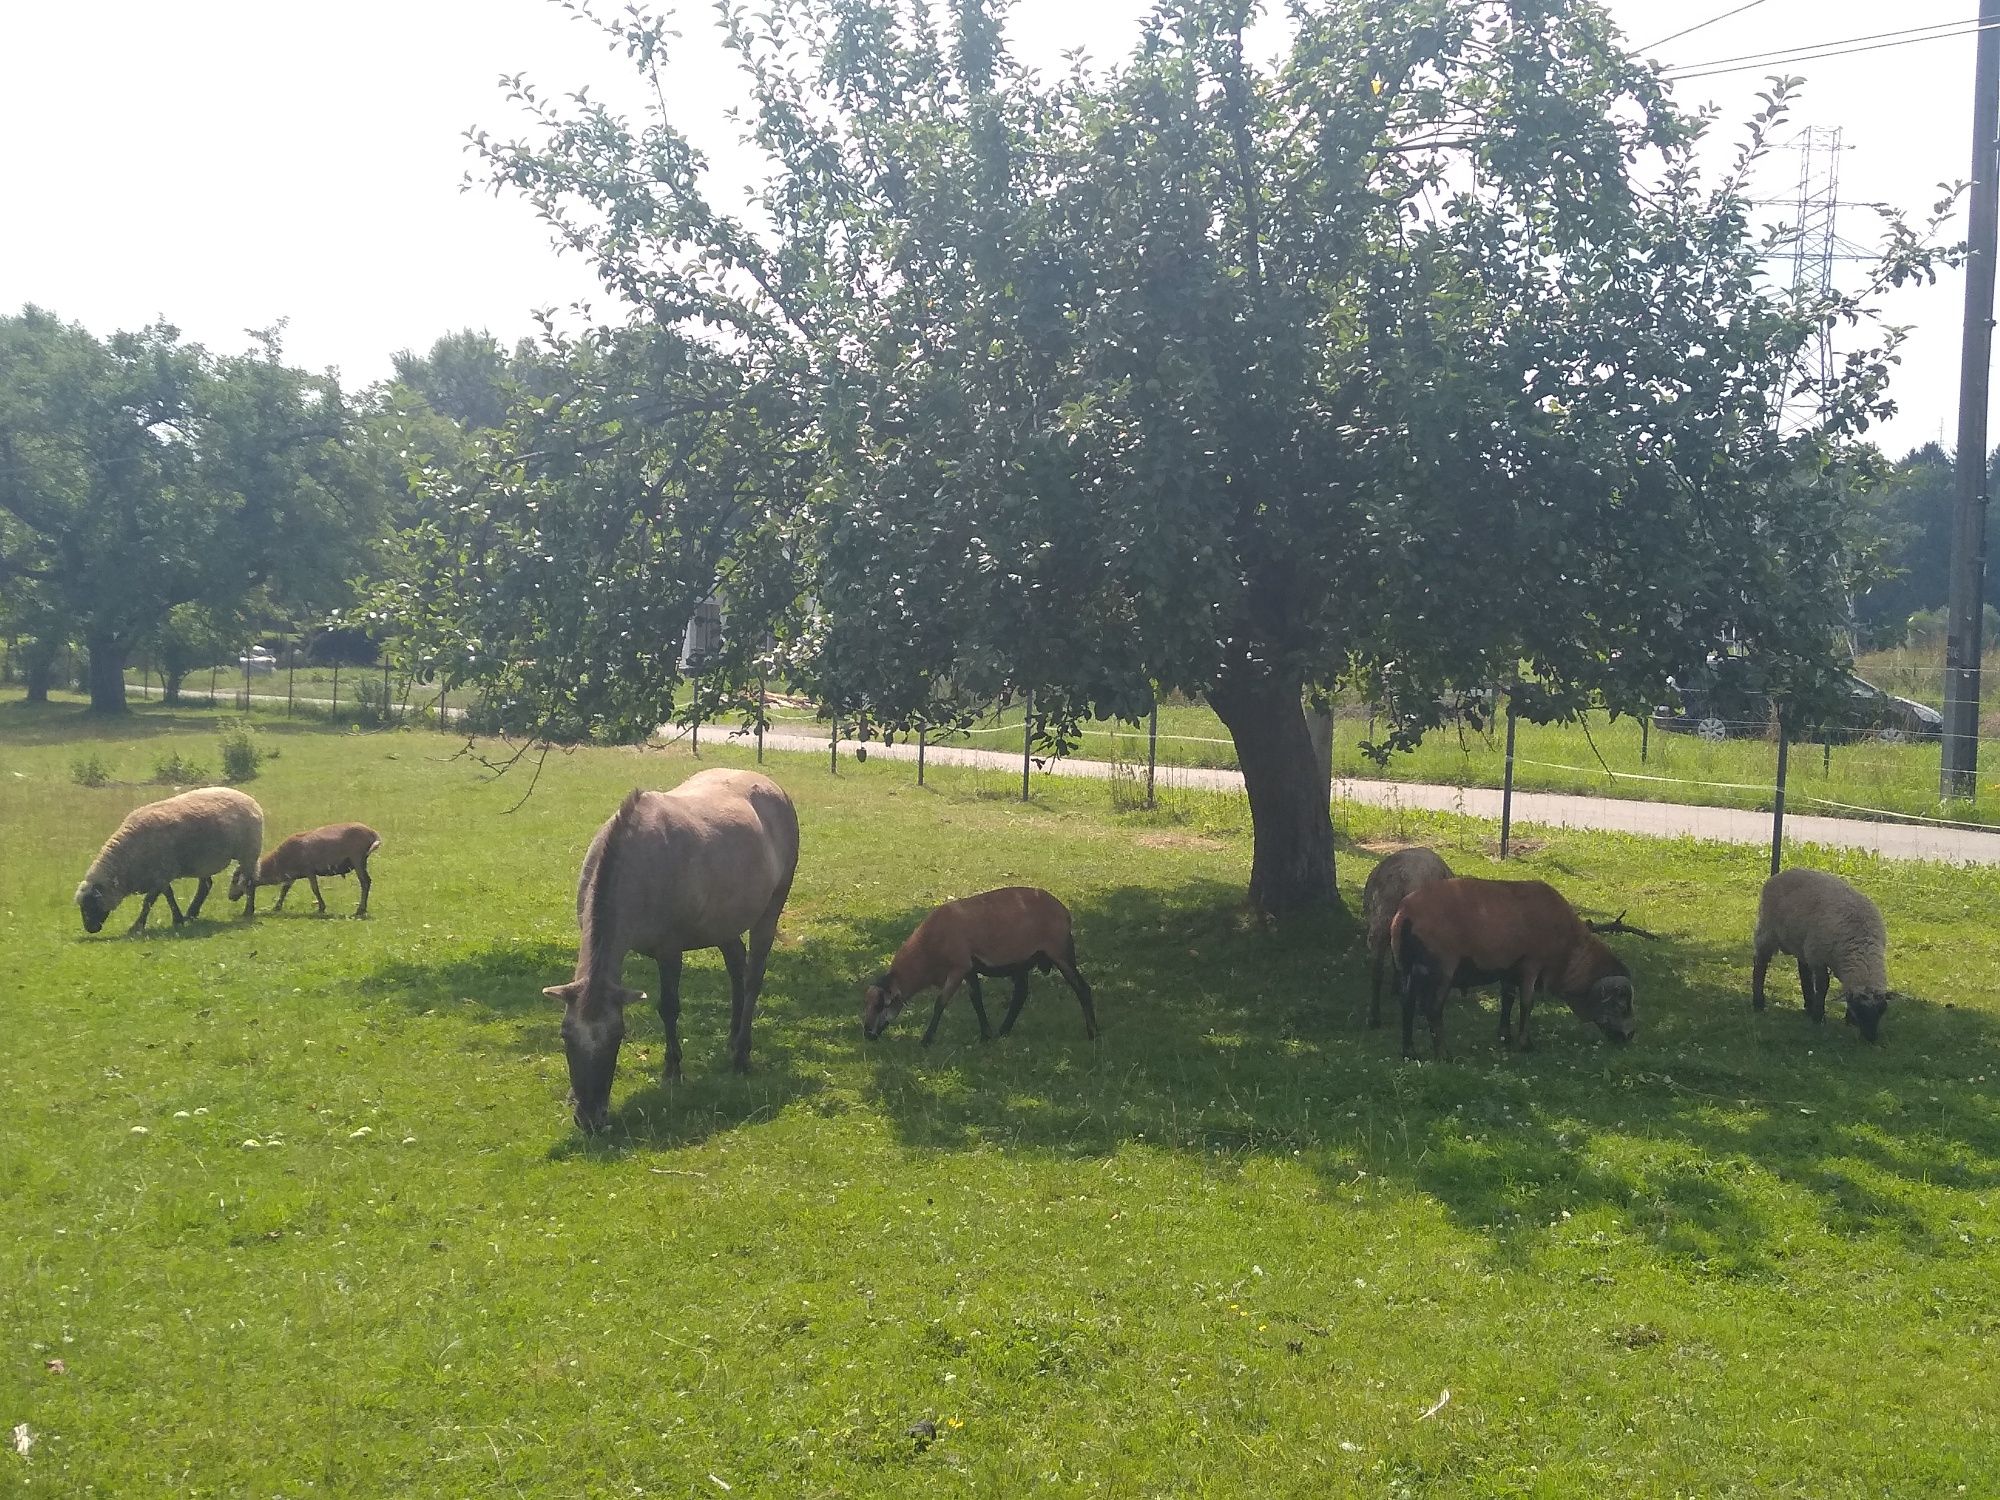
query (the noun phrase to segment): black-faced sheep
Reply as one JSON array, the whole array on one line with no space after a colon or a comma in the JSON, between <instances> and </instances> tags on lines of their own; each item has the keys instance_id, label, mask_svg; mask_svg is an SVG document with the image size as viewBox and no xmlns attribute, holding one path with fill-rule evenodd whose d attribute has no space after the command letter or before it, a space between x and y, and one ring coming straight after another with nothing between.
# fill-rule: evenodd
<instances>
[{"instance_id":1,"label":"black-faced sheep","mask_svg":"<svg viewBox=\"0 0 2000 1500\"><path fill-rule=\"evenodd\" d=\"M1380 1002L1385 964L1390 951L1390 927L1396 912L1406 897L1419 887L1452 878L1452 870L1438 854L1428 848L1407 848L1393 852L1380 861L1370 873L1364 885L1362 900L1367 948L1372 968L1372 989L1368 1023L1371 1028L1380 1025Z\"/></svg>"},{"instance_id":2,"label":"black-faced sheep","mask_svg":"<svg viewBox=\"0 0 2000 1500\"><path fill-rule=\"evenodd\" d=\"M257 801L239 791L219 787L194 790L132 810L104 846L74 894L87 932L98 933L109 915L128 895L140 894L146 898L131 931L143 930L156 898L164 894L176 925L196 919L217 874L234 861L239 877L254 878L261 847L263 817ZM184 917L171 890L172 881L186 878L199 880L195 897ZM254 915L254 889L244 913L246 920Z\"/></svg>"},{"instance_id":3,"label":"black-faced sheep","mask_svg":"<svg viewBox=\"0 0 2000 1500\"><path fill-rule=\"evenodd\" d=\"M1519 986L1520 1013L1519 1049L1531 1048L1531 1011L1538 984L1562 998L1580 1018L1595 1023L1612 1041L1625 1042L1637 1031L1630 971L1557 891L1543 882L1456 878L1420 887L1404 900L1392 922L1392 941L1403 983L1404 1056L1412 1056L1414 1017L1420 1003L1426 1010L1436 1056L1443 1056L1443 1007L1452 986L1502 982L1501 1038L1509 1036L1508 981Z\"/></svg>"},{"instance_id":4,"label":"black-faced sheep","mask_svg":"<svg viewBox=\"0 0 2000 1500\"><path fill-rule=\"evenodd\" d=\"M1835 875L1807 868L1791 868L1771 877L1762 889L1754 937L1753 1008L1764 1009L1766 972L1772 957L1781 952L1796 958L1806 1012L1815 1021L1823 1021L1830 976L1840 978L1848 1023L1857 1027L1867 1040L1874 1042L1891 994L1885 971L1886 928L1879 910L1869 898Z\"/></svg>"},{"instance_id":5,"label":"black-faced sheep","mask_svg":"<svg viewBox=\"0 0 2000 1500\"><path fill-rule=\"evenodd\" d=\"M289 837L261 861L253 880L240 867L231 880L229 899L243 899L255 885L281 885L273 911L281 911L290 889L298 879L307 879L319 913L327 910L318 882L319 877L357 875L361 894L355 916L366 917L372 882L368 870L368 858L380 845L380 837L369 827L358 822L328 825Z\"/></svg>"},{"instance_id":6,"label":"black-faced sheep","mask_svg":"<svg viewBox=\"0 0 2000 1500\"><path fill-rule=\"evenodd\" d=\"M980 987L980 976L1011 978L1013 995L998 1034L1008 1035L1025 1003L1031 969L1059 970L1080 1002L1089 1039L1097 1035L1091 988L1079 971L1069 910L1056 897L1038 888L1008 887L945 903L932 911L899 949L887 971L866 987L863 1013L864 1035L871 1040L878 1038L913 996L934 985L941 989L922 1042L928 1046L934 1039L943 1011L962 983L966 986L984 1041L992 1037Z\"/></svg>"}]
</instances>

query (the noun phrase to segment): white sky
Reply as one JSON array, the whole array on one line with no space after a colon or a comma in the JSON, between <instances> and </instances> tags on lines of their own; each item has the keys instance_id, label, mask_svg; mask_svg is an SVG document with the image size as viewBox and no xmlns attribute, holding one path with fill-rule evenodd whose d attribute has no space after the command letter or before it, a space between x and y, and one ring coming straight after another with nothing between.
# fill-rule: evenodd
<instances>
[{"instance_id":1,"label":"white sky","mask_svg":"<svg viewBox=\"0 0 2000 1500\"><path fill-rule=\"evenodd\" d=\"M546 0L99 0L96 5L0 0L0 139L8 143L0 189L0 309L32 301L103 333L164 316L202 343L242 348L242 331L288 317L287 356L308 367L336 366L351 385L385 376L390 354L461 326L487 328L507 343L532 330L533 308L605 300L582 265L551 250L546 231L519 200L459 191L468 124L510 134L516 118L496 80L518 70L552 92L585 84L614 99L629 88L630 66ZM1810 80L1796 123L1844 128L1843 200L1888 200L1919 214L1936 198L1935 184L1968 175L1973 41L1964 37L1791 66ZM1750 9L1659 50L1664 60L1683 64L1975 16L1976 0L1757 0ZM1955 278L1895 301L1893 316L1914 329L1895 388L1904 414L1878 436L1892 452L1954 431L1962 282ZM1122 53L1145 0L1019 0L1013 34L1023 56L1050 67L1073 45L1107 59ZM708 40L709 4L683 3L688 49L674 74L676 115L713 148L730 139L720 112L734 91ZM1740 4L1743 0L1609 0L1614 14L1639 46ZM1729 121L1747 114L1766 69L1681 85L1683 103L1717 100ZM1767 173L1772 197L1796 186L1797 157L1780 154ZM1843 237L1872 243L1872 216L1850 210L1840 220Z\"/></svg>"}]
</instances>

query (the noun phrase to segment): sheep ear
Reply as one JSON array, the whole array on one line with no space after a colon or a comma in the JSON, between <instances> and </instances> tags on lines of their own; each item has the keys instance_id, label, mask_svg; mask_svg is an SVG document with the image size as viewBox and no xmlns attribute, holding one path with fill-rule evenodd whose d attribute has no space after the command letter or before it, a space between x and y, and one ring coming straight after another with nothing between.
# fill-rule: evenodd
<instances>
[{"instance_id":1,"label":"sheep ear","mask_svg":"<svg viewBox=\"0 0 2000 1500\"><path fill-rule=\"evenodd\" d=\"M557 986L544 987L542 993L548 998L567 1004L574 998L577 986L573 983Z\"/></svg>"},{"instance_id":2,"label":"sheep ear","mask_svg":"<svg viewBox=\"0 0 2000 1500\"><path fill-rule=\"evenodd\" d=\"M615 996L622 1007L628 1007L635 1004L644 1004L648 998L646 991L620 987L615 992Z\"/></svg>"}]
</instances>

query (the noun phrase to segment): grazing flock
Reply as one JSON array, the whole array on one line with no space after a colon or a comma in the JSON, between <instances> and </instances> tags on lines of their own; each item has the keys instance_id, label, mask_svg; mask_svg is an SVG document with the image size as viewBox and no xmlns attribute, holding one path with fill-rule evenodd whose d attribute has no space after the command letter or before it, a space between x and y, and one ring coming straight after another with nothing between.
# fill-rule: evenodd
<instances>
[{"instance_id":1,"label":"grazing flock","mask_svg":"<svg viewBox=\"0 0 2000 1500\"><path fill-rule=\"evenodd\" d=\"M605 1129L626 1007L647 997L619 982L624 958L635 951L657 963L667 1080L680 1077L679 988L684 952L713 947L722 954L731 987L730 1057L737 1072L748 1070L752 1022L779 921L797 870L801 834L792 801L774 781L754 771L715 769L698 772L667 793L636 789L596 832L585 856L576 897L581 938L573 979L543 992L563 1005L562 1033L576 1125L590 1134ZM1404 1056L1414 1056L1415 1019L1424 1015L1435 1057L1444 1057L1444 1006L1450 990L1500 986L1500 1040L1522 1049L1532 1046L1531 1015L1537 992L1553 995L1615 1042L1630 1041L1637 1027L1631 971L1603 939L1617 933L1653 936L1622 921L1588 922L1547 883L1456 877L1435 851L1410 847L1380 860L1363 887L1363 913L1373 974L1369 1026L1379 1026L1385 966L1393 964L1400 997ZM126 897L144 898L132 932L142 931L157 899L163 896L177 926L198 916L218 874L235 865L227 893L253 918L258 886L278 885L277 911L295 882L305 879L324 914L319 878L356 875L361 889L355 916L366 916L371 885L368 863L382 841L366 824L344 822L293 835L262 856L263 812L252 798L231 788L205 788L134 809L108 839L74 894L86 931L95 934ZM1087 1038L1098 1034L1091 987L1080 971L1070 912L1053 894L1030 887L1009 887L944 903L929 914L863 992L863 1035L878 1039L914 996L938 991L923 1043L932 1043L947 1005L964 988L985 1040L992 1036L979 981L1006 978L1014 988L997 1034L1007 1036L1024 1007L1031 971L1059 972L1080 1003ZM1889 1000L1884 919L1870 899L1831 873L1800 868L1776 874L1763 887L1754 933L1753 1006L1763 1009L1768 965L1781 953L1796 959L1806 1012L1823 1021L1830 979L1839 978L1848 1022L1874 1042ZM183 914L171 884L195 879L195 897Z\"/></svg>"}]
</instances>

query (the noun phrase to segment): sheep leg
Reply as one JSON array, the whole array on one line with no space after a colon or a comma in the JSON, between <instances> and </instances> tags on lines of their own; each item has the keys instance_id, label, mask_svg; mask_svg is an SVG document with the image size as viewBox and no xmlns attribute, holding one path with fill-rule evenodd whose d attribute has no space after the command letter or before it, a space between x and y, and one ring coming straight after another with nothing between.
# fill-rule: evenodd
<instances>
[{"instance_id":1,"label":"sheep leg","mask_svg":"<svg viewBox=\"0 0 2000 1500\"><path fill-rule=\"evenodd\" d=\"M1064 957L1057 962L1058 969L1077 997L1084 1016L1087 1039L1095 1040L1099 1030L1094 1011L1092 988L1081 974L1077 965L1073 939ZM1025 994L1025 977L1022 982Z\"/></svg>"},{"instance_id":2,"label":"sheep leg","mask_svg":"<svg viewBox=\"0 0 2000 1500\"><path fill-rule=\"evenodd\" d=\"M144 899L139 914L127 934L137 934L145 929L151 909L158 897L159 892L149 892ZM171 890L169 886L168 893L171 901Z\"/></svg>"},{"instance_id":3,"label":"sheep leg","mask_svg":"<svg viewBox=\"0 0 2000 1500\"><path fill-rule=\"evenodd\" d=\"M372 884L364 857L357 865L355 872L360 886L360 898L355 917L366 917L370 890Z\"/></svg>"},{"instance_id":4,"label":"sheep leg","mask_svg":"<svg viewBox=\"0 0 2000 1500\"><path fill-rule=\"evenodd\" d=\"M177 902L172 886L169 884L160 891L167 903L175 926L183 925L189 918L184 915Z\"/></svg>"},{"instance_id":5,"label":"sheep leg","mask_svg":"<svg viewBox=\"0 0 2000 1500\"><path fill-rule=\"evenodd\" d=\"M1823 1022L1830 984L1830 968L1821 965L1814 971L1815 983L1813 993L1812 1014L1814 1021Z\"/></svg>"},{"instance_id":6,"label":"sheep leg","mask_svg":"<svg viewBox=\"0 0 2000 1500\"><path fill-rule=\"evenodd\" d=\"M254 918L256 907L256 870L254 864L247 866L239 863L238 870L246 879L244 920L248 921Z\"/></svg>"},{"instance_id":7,"label":"sheep leg","mask_svg":"<svg viewBox=\"0 0 2000 1500\"><path fill-rule=\"evenodd\" d=\"M186 920L191 923L196 919L212 888L214 877L204 876L199 878L195 897L186 913Z\"/></svg>"},{"instance_id":8,"label":"sheep leg","mask_svg":"<svg viewBox=\"0 0 2000 1500\"><path fill-rule=\"evenodd\" d=\"M1414 1024L1418 1001L1417 989L1418 977L1413 966L1401 976L1401 1007L1403 1055L1406 1060L1414 1059Z\"/></svg>"},{"instance_id":9,"label":"sheep leg","mask_svg":"<svg viewBox=\"0 0 2000 1500\"><path fill-rule=\"evenodd\" d=\"M941 988L929 1023L922 1037L923 1045L928 1046L933 1043L943 1012L960 985L967 976L963 974L952 974Z\"/></svg>"},{"instance_id":10,"label":"sheep leg","mask_svg":"<svg viewBox=\"0 0 2000 1500\"><path fill-rule=\"evenodd\" d=\"M1516 986L1510 982L1503 982L1500 988L1500 1009L1498 1033L1498 1039L1504 1047L1512 1041L1512 1015L1516 1000Z\"/></svg>"},{"instance_id":11,"label":"sheep leg","mask_svg":"<svg viewBox=\"0 0 2000 1500\"><path fill-rule=\"evenodd\" d=\"M321 889L318 883L318 878L316 874L308 874L307 879L314 898L317 913L322 915L326 914L326 906Z\"/></svg>"},{"instance_id":12,"label":"sheep leg","mask_svg":"<svg viewBox=\"0 0 2000 1500\"><path fill-rule=\"evenodd\" d=\"M1372 984L1371 1003L1368 1018L1368 1026L1372 1029L1379 1028L1381 1021L1381 994L1387 947L1386 941L1373 955L1372 966Z\"/></svg>"},{"instance_id":13,"label":"sheep leg","mask_svg":"<svg viewBox=\"0 0 2000 1500\"><path fill-rule=\"evenodd\" d=\"M659 986L657 1006L665 1031L666 1047L662 1070L663 1082L677 1081L682 1077L682 1052L678 1024L680 998L679 991L684 955L677 951L658 959Z\"/></svg>"},{"instance_id":14,"label":"sheep leg","mask_svg":"<svg viewBox=\"0 0 2000 1500\"><path fill-rule=\"evenodd\" d=\"M1808 1016L1815 1021L1824 1021L1824 1012L1813 969L1801 956L1797 961L1803 1008Z\"/></svg>"},{"instance_id":15,"label":"sheep leg","mask_svg":"<svg viewBox=\"0 0 2000 1500\"><path fill-rule=\"evenodd\" d=\"M730 1048L732 1065L737 1073L747 1073L749 1069L751 1026L751 1001L748 990L748 959L742 939L732 936L718 946L729 974L732 994L732 1016L730 1032Z\"/></svg>"},{"instance_id":16,"label":"sheep leg","mask_svg":"<svg viewBox=\"0 0 2000 1500\"><path fill-rule=\"evenodd\" d=\"M1533 972L1525 972L1520 979L1519 1014L1519 1028L1514 1044L1517 1051L1532 1051L1534 1046L1531 1031L1531 1012L1537 977Z\"/></svg>"},{"instance_id":17,"label":"sheep leg","mask_svg":"<svg viewBox=\"0 0 2000 1500\"><path fill-rule=\"evenodd\" d=\"M987 1014L983 1002L983 993L979 976L975 973L967 976L967 991L969 1000L978 1020L981 1041L991 1041L992 1035Z\"/></svg>"},{"instance_id":18,"label":"sheep leg","mask_svg":"<svg viewBox=\"0 0 2000 1500\"><path fill-rule=\"evenodd\" d=\"M284 903L295 881L287 878L282 884L279 895L273 909L274 914L282 911Z\"/></svg>"},{"instance_id":19,"label":"sheep leg","mask_svg":"<svg viewBox=\"0 0 2000 1500\"><path fill-rule=\"evenodd\" d=\"M1440 1062L1446 1059L1444 1020L1445 1005L1449 992L1449 985L1440 984L1432 991L1427 1004L1427 1020L1433 1047L1433 1059Z\"/></svg>"},{"instance_id":20,"label":"sheep leg","mask_svg":"<svg viewBox=\"0 0 2000 1500\"><path fill-rule=\"evenodd\" d=\"M1753 1010L1760 1012L1765 1009L1765 983L1767 971L1775 950L1767 951L1760 947L1755 954L1753 966L1752 995Z\"/></svg>"},{"instance_id":21,"label":"sheep leg","mask_svg":"<svg viewBox=\"0 0 2000 1500\"><path fill-rule=\"evenodd\" d=\"M1012 992L1008 1008L1001 1023L998 1034L1003 1038L1011 1032L1025 1004L1030 982L1028 974L1025 970L1012 976Z\"/></svg>"}]
</instances>

